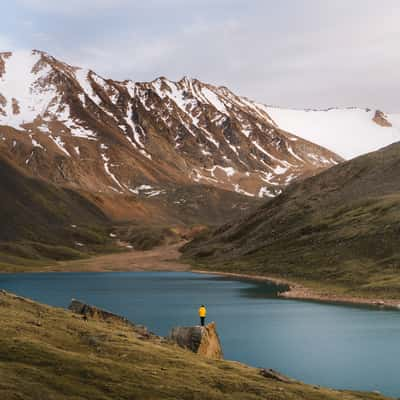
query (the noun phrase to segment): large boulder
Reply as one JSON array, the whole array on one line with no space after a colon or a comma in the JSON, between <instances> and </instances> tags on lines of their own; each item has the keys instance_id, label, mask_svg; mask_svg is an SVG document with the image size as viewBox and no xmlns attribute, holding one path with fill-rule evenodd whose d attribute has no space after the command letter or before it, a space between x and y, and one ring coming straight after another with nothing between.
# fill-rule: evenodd
<instances>
[{"instance_id":1,"label":"large boulder","mask_svg":"<svg viewBox=\"0 0 400 400\"><path fill-rule=\"evenodd\" d=\"M169 339L177 344L181 347L186 348L195 353L214 359L223 359L223 354L221 344L216 330L216 326L215 322L212 322L205 326L180 327L176 327L172 329L169 335Z\"/></svg>"}]
</instances>

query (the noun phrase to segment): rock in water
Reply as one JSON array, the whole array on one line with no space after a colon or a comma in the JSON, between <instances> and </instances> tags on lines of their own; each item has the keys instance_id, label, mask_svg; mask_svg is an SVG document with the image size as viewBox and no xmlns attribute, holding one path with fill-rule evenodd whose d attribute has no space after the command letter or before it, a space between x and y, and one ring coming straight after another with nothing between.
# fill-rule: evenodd
<instances>
[{"instance_id":1,"label":"rock in water","mask_svg":"<svg viewBox=\"0 0 400 400\"><path fill-rule=\"evenodd\" d=\"M172 329L169 335L169 339L177 343L181 347L186 348L198 354L203 355L209 358L218 359L223 359L223 354L218 334L217 334L215 321L211 323L203 327L202 326L182 327L176 327Z\"/></svg>"}]
</instances>

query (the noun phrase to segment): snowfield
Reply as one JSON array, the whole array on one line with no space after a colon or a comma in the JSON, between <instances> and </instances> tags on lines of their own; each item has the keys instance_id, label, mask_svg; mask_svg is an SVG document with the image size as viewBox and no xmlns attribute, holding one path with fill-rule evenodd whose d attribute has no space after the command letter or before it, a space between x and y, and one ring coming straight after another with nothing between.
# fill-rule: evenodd
<instances>
[{"instance_id":1,"label":"snowfield","mask_svg":"<svg viewBox=\"0 0 400 400\"><path fill-rule=\"evenodd\" d=\"M267 111L276 124L282 129L305 139L323 146L347 159L350 159L360 155L373 151L400 140L400 114L387 114L386 119L394 126L390 127L383 127L377 124L373 120L376 110L368 110L355 108L320 110L302 110L288 109L273 107L267 107Z\"/></svg>"},{"instance_id":2,"label":"snowfield","mask_svg":"<svg viewBox=\"0 0 400 400\"><path fill-rule=\"evenodd\" d=\"M36 53L24 51L19 51L4 59L5 63L5 72L0 78L0 92L4 103L0 105L1 124L11 126L16 129L20 129L21 124L32 122L38 115L42 115L49 106L56 95L56 88L50 83L45 89L41 88L41 80L45 79L51 71L50 67L45 65L38 66L35 72L32 71L32 66L36 64L40 59L40 55Z\"/></svg>"}]
</instances>

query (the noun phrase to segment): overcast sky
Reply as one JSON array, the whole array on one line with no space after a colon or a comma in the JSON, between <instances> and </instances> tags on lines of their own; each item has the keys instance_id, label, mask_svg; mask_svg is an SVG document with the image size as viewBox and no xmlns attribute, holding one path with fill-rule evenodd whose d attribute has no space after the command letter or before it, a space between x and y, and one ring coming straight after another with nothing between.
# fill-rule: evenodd
<instances>
[{"instance_id":1,"label":"overcast sky","mask_svg":"<svg viewBox=\"0 0 400 400\"><path fill-rule=\"evenodd\" d=\"M306 107L323 108L333 106L349 106L376 107L391 112L400 112L400 0L144 0L15 0L2 3L2 22L0 26L0 50L35 49L46 50L56 57L72 64L91 68L105 77L146 81L162 75L174 80L186 75L214 84L227 86L238 93L267 104L302 108Z\"/></svg>"}]
</instances>

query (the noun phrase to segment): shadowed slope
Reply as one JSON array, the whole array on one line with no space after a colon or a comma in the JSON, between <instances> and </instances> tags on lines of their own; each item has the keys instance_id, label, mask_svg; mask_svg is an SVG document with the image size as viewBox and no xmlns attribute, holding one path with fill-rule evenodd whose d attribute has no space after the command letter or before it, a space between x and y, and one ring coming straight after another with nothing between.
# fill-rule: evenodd
<instances>
[{"instance_id":1,"label":"shadowed slope","mask_svg":"<svg viewBox=\"0 0 400 400\"><path fill-rule=\"evenodd\" d=\"M37 239L53 240L55 232L69 223L103 223L107 221L105 215L95 206L76 192L56 187L38 179L27 176L10 162L0 156L0 182L2 206L0 210L0 217L2 221L0 229L0 240Z\"/></svg>"},{"instance_id":2,"label":"shadowed slope","mask_svg":"<svg viewBox=\"0 0 400 400\"><path fill-rule=\"evenodd\" d=\"M301 280L322 282L349 289L352 293L358 292L386 297L398 296L400 285L400 144L396 143L379 151L371 153L332 168L319 175L292 185L280 196L266 203L255 212L237 222L233 222L197 239L185 247L185 254L203 267L240 272L259 274L268 274Z\"/></svg>"},{"instance_id":3,"label":"shadowed slope","mask_svg":"<svg viewBox=\"0 0 400 400\"><path fill-rule=\"evenodd\" d=\"M0 157L0 189L2 205L0 209L0 263L10 261L9 256L4 256L3 252L33 259L47 257L54 259L76 257L101 245L106 245L108 241L106 233L106 227L108 220L100 209L76 192L54 186L43 181L28 176L7 159ZM87 245L85 249L81 249L78 243L83 240Z\"/></svg>"}]
</instances>

